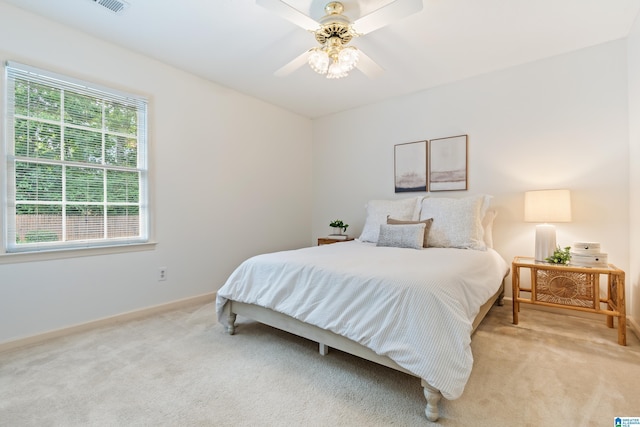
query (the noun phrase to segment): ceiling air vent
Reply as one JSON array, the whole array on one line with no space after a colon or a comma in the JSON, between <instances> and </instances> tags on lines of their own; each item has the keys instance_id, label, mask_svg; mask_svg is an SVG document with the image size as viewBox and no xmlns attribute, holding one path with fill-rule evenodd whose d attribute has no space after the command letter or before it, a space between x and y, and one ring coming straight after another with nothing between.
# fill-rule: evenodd
<instances>
[{"instance_id":1,"label":"ceiling air vent","mask_svg":"<svg viewBox=\"0 0 640 427\"><path fill-rule=\"evenodd\" d=\"M122 0L92 0L97 4L106 8L115 13L119 13L129 6L129 4Z\"/></svg>"}]
</instances>

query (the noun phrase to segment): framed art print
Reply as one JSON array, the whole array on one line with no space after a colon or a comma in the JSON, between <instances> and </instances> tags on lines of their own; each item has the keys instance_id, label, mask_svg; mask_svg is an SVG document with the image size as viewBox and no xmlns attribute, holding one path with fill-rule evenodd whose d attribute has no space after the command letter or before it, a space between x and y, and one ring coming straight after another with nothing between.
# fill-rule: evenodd
<instances>
[{"instance_id":1,"label":"framed art print","mask_svg":"<svg viewBox=\"0 0 640 427\"><path fill-rule=\"evenodd\" d=\"M460 135L451 137L429 140L429 191L438 191L467 190L467 135Z\"/></svg>"},{"instance_id":2,"label":"framed art print","mask_svg":"<svg viewBox=\"0 0 640 427\"><path fill-rule=\"evenodd\" d=\"M427 141L419 141L410 143L398 144L394 146L394 153L395 167L394 171L395 181L395 193L406 192L412 192L427 191Z\"/></svg>"}]
</instances>

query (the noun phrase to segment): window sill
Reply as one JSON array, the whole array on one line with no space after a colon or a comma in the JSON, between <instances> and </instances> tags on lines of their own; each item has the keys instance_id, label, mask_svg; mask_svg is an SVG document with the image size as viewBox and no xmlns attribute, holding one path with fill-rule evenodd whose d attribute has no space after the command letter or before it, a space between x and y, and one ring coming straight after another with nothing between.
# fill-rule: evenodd
<instances>
[{"instance_id":1,"label":"window sill","mask_svg":"<svg viewBox=\"0 0 640 427\"><path fill-rule=\"evenodd\" d=\"M5 264L10 264L26 262L33 262L83 257L125 253L154 250L157 244L156 242L148 242L146 243L141 243L111 246L84 248L63 249L44 251L30 252L8 253L0 254L0 265Z\"/></svg>"}]
</instances>

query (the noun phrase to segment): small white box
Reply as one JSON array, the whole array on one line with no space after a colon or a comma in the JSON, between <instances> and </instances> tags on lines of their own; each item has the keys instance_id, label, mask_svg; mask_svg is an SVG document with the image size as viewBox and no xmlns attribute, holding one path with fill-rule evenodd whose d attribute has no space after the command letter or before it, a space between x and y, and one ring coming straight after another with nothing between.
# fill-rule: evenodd
<instances>
[{"instance_id":1,"label":"small white box","mask_svg":"<svg viewBox=\"0 0 640 427\"><path fill-rule=\"evenodd\" d=\"M603 253L591 254L578 253L571 251L571 256L570 265L587 267L606 268L608 265L608 255Z\"/></svg>"},{"instance_id":2,"label":"small white box","mask_svg":"<svg viewBox=\"0 0 640 427\"><path fill-rule=\"evenodd\" d=\"M579 254L585 254L596 255L600 254L600 243L594 242L575 242L572 247L571 252Z\"/></svg>"}]
</instances>

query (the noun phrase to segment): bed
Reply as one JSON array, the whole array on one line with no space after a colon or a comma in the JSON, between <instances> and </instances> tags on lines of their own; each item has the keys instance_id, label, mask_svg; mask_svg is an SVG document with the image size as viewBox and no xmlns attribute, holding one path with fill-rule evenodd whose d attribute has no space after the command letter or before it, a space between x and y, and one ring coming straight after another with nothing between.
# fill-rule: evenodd
<instances>
[{"instance_id":1,"label":"bed","mask_svg":"<svg viewBox=\"0 0 640 427\"><path fill-rule=\"evenodd\" d=\"M487 221L489 199L486 195L460 199L412 198L393 201L369 201L363 234L357 240L259 255L246 260L233 272L217 294L216 307L218 318L229 334L235 334L236 315L240 315L318 342L320 353L325 354L332 347L420 378L427 402L425 414L432 422L439 418L438 402L441 398L456 399L462 394L473 364L470 342L472 333L494 303L501 303L508 264L491 246L489 239L493 220ZM446 230L453 223L456 231ZM465 238L458 241L461 229Z\"/></svg>"}]
</instances>

